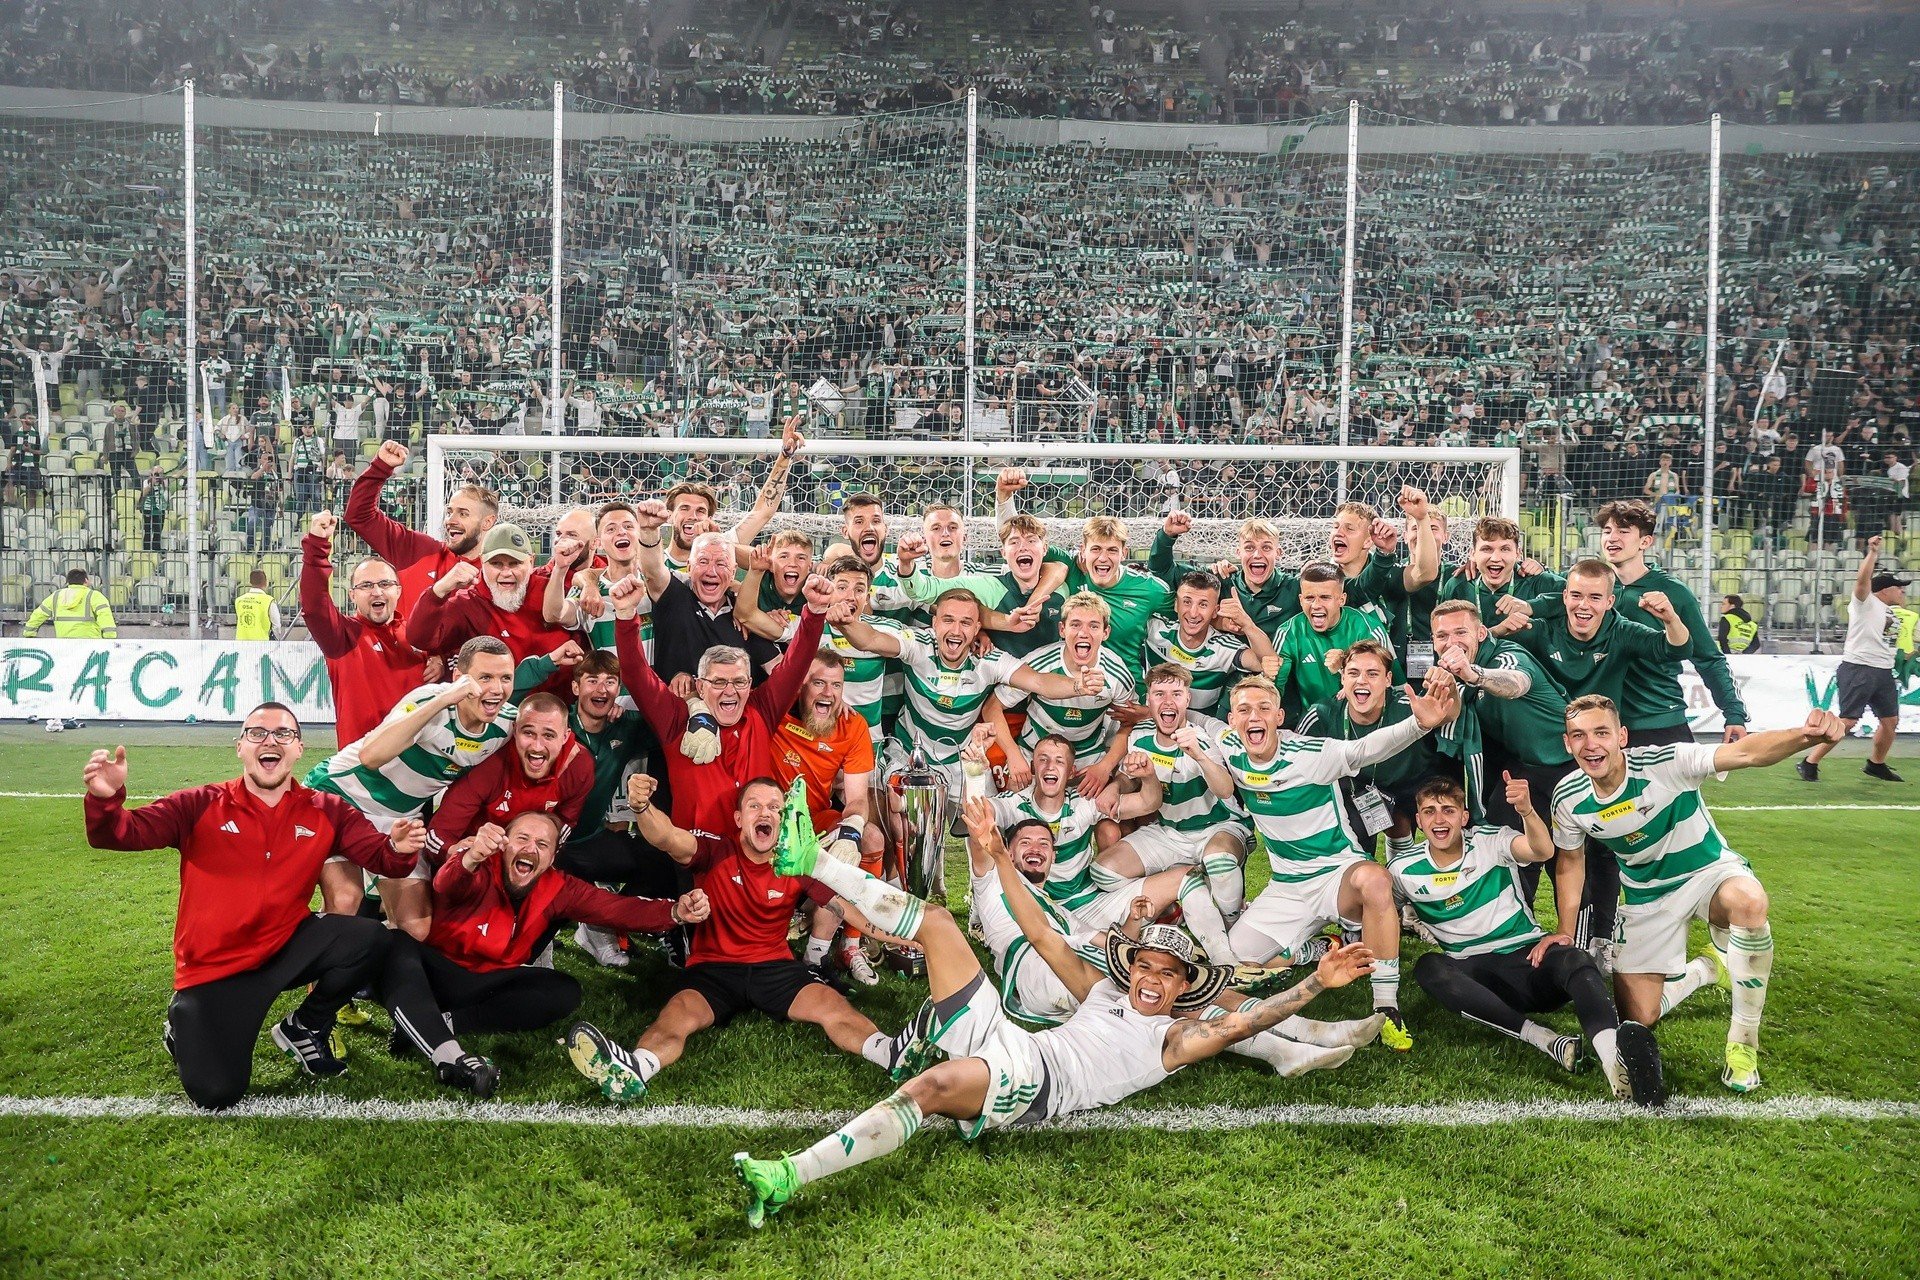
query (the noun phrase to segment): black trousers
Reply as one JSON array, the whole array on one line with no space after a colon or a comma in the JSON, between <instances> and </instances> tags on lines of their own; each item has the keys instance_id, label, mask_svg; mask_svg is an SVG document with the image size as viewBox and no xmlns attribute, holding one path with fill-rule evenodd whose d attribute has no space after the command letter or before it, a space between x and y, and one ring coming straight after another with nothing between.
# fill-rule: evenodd
<instances>
[{"instance_id":1,"label":"black trousers","mask_svg":"<svg viewBox=\"0 0 1920 1280\"><path fill-rule=\"evenodd\" d=\"M1485 821L1523 830L1520 816L1506 800L1503 773L1528 779L1533 805L1551 828L1552 795L1559 782L1577 767L1570 761L1561 765L1528 765L1501 750L1489 749L1483 762ZM1586 886L1581 903L1584 913L1591 916L1589 905L1596 886L1609 904L1618 899L1619 874L1610 852L1590 842L1586 859ZM1529 905L1536 905L1539 884L1552 860L1522 865L1519 874L1520 891ZM1558 928L1572 937L1578 933L1579 921L1561 921ZM1612 907L1606 915L1606 936L1612 936Z\"/></svg>"},{"instance_id":2,"label":"black trousers","mask_svg":"<svg viewBox=\"0 0 1920 1280\"><path fill-rule=\"evenodd\" d=\"M331 1033L338 1008L378 972L388 950L389 932L376 920L315 914L301 923L284 947L260 968L177 991L169 1007L165 1035L185 1092L196 1105L211 1109L229 1108L243 1096L250 1082L254 1046L273 1002L281 992L311 983L314 989L294 1012L301 1025L320 1035Z\"/></svg>"},{"instance_id":3,"label":"black trousers","mask_svg":"<svg viewBox=\"0 0 1920 1280\"><path fill-rule=\"evenodd\" d=\"M590 882L617 885L621 895L672 900L691 888L691 875L665 853L633 833L605 830L572 840L560 852L555 862L556 868Z\"/></svg>"},{"instance_id":4,"label":"black trousers","mask_svg":"<svg viewBox=\"0 0 1920 1280\"><path fill-rule=\"evenodd\" d=\"M1558 944L1549 949L1538 968L1527 961L1531 945L1511 951L1461 958L1433 951L1420 956L1413 969L1414 980L1435 1002L1452 1011L1518 1036L1528 1014L1554 1011L1572 1003L1589 1043L1596 1033L1618 1027L1618 1017L1606 984L1590 954L1581 948Z\"/></svg>"},{"instance_id":5,"label":"black trousers","mask_svg":"<svg viewBox=\"0 0 1920 1280\"><path fill-rule=\"evenodd\" d=\"M403 932L396 931L379 982L381 1002L392 1012L396 1026L427 1055L458 1035L528 1031L547 1026L572 1013L583 999L580 984L566 973L531 966L483 972L471 971Z\"/></svg>"}]
</instances>

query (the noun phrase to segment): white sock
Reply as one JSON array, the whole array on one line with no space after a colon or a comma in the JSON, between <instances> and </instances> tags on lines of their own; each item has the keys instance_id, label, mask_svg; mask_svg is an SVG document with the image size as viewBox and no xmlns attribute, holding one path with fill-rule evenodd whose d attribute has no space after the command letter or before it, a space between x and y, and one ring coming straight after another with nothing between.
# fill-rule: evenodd
<instances>
[{"instance_id":1,"label":"white sock","mask_svg":"<svg viewBox=\"0 0 1920 1280\"><path fill-rule=\"evenodd\" d=\"M803 954L804 963L810 966L817 966L825 962L830 952L833 939L809 936Z\"/></svg>"},{"instance_id":2,"label":"white sock","mask_svg":"<svg viewBox=\"0 0 1920 1280\"><path fill-rule=\"evenodd\" d=\"M663 1068L661 1062L653 1052L639 1047L629 1050L629 1055L643 1082L650 1080Z\"/></svg>"},{"instance_id":3,"label":"white sock","mask_svg":"<svg viewBox=\"0 0 1920 1280\"><path fill-rule=\"evenodd\" d=\"M1354 1050L1350 1045L1325 1047L1293 1041L1270 1030L1255 1035L1229 1046L1229 1051L1261 1061L1271 1066L1282 1077L1298 1076L1309 1071L1329 1069L1340 1065L1352 1057Z\"/></svg>"},{"instance_id":4,"label":"white sock","mask_svg":"<svg viewBox=\"0 0 1920 1280\"><path fill-rule=\"evenodd\" d=\"M1209 961L1215 964L1230 965L1239 963L1228 938L1228 931L1204 874L1196 869L1184 878L1178 891L1178 900L1182 908L1185 926L1205 950Z\"/></svg>"},{"instance_id":5,"label":"white sock","mask_svg":"<svg viewBox=\"0 0 1920 1280\"><path fill-rule=\"evenodd\" d=\"M1410 835L1405 837L1389 835L1387 839L1387 850L1390 858L1397 858L1412 853L1417 845L1418 841L1416 837Z\"/></svg>"},{"instance_id":6,"label":"white sock","mask_svg":"<svg viewBox=\"0 0 1920 1280\"><path fill-rule=\"evenodd\" d=\"M1390 958L1376 958L1370 978L1374 1009L1399 1008L1400 962L1398 956Z\"/></svg>"},{"instance_id":7,"label":"white sock","mask_svg":"<svg viewBox=\"0 0 1920 1280\"><path fill-rule=\"evenodd\" d=\"M1224 918L1237 917L1245 906L1244 868L1238 859L1229 854L1214 854L1206 857L1203 866L1205 876L1216 905Z\"/></svg>"},{"instance_id":8,"label":"white sock","mask_svg":"<svg viewBox=\"0 0 1920 1280\"><path fill-rule=\"evenodd\" d=\"M854 865L822 856L818 859L811 874L813 878L855 904L879 930L900 938L913 939L924 918L925 902L870 875Z\"/></svg>"},{"instance_id":9,"label":"white sock","mask_svg":"<svg viewBox=\"0 0 1920 1280\"><path fill-rule=\"evenodd\" d=\"M903 1091L898 1091L864 1112L842 1127L791 1158L799 1183L811 1183L829 1175L890 1153L906 1143L920 1127L923 1116L917 1103Z\"/></svg>"},{"instance_id":10,"label":"white sock","mask_svg":"<svg viewBox=\"0 0 1920 1280\"><path fill-rule=\"evenodd\" d=\"M449 1039L432 1049L430 1056L432 1062L436 1065L454 1063L466 1052L457 1039Z\"/></svg>"},{"instance_id":11,"label":"white sock","mask_svg":"<svg viewBox=\"0 0 1920 1280\"><path fill-rule=\"evenodd\" d=\"M1760 1026L1774 955L1773 942L1768 923L1755 928L1733 925L1728 960L1732 989L1732 1015L1728 1042L1757 1046Z\"/></svg>"},{"instance_id":12,"label":"white sock","mask_svg":"<svg viewBox=\"0 0 1920 1280\"><path fill-rule=\"evenodd\" d=\"M895 1038L877 1030L863 1045L861 1051L863 1058L884 1069L890 1069L893 1064L895 1056Z\"/></svg>"},{"instance_id":13,"label":"white sock","mask_svg":"<svg viewBox=\"0 0 1920 1280\"><path fill-rule=\"evenodd\" d=\"M1555 1056L1554 1045L1560 1034L1548 1027L1526 1019L1517 1037L1550 1057Z\"/></svg>"},{"instance_id":14,"label":"white sock","mask_svg":"<svg viewBox=\"0 0 1920 1280\"><path fill-rule=\"evenodd\" d=\"M1299 1015L1293 1015L1276 1026L1274 1031L1287 1038L1307 1044L1328 1048L1347 1046L1360 1047L1372 1042L1380 1033L1381 1015L1376 1014L1364 1019L1337 1021L1318 1021Z\"/></svg>"},{"instance_id":15,"label":"white sock","mask_svg":"<svg viewBox=\"0 0 1920 1280\"><path fill-rule=\"evenodd\" d=\"M1665 980L1662 992L1660 1011L1663 1017L1701 987L1713 984L1717 978L1718 969L1715 959L1708 955L1701 955L1690 961L1681 975Z\"/></svg>"}]
</instances>

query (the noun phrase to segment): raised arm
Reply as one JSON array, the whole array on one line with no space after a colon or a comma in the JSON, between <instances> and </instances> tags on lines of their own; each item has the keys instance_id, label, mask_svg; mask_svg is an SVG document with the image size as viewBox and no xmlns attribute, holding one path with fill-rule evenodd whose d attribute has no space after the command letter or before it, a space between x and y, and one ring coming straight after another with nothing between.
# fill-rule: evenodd
<instances>
[{"instance_id":1,"label":"raised arm","mask_svg":"<svg viewBox=\"0 0 1920 1280\"><path fill-rule=\"evenodd\" d=\"M1406 517L1406 534L1410 559L1402 572L1402 582L1409 595L1437 580L1440 566L1439 541L1429 523L1429 500L1424 490L1411 485L1402 487L1397 502Z\"/></svg>"},{"instance_id":2,"label":"raised arm","mask_svg":"<svg viewBox=\"0 0 1920 1280\"><path fill-rule=\"evenodd\" d=\"M1661 624L1668 649L1674 657L1685 656L1690 644L1691 635L1685 621L1664 592L1648 592L1639 600L1639 607Z\"/></svg>"},{"instance_id":3,"label":"raised arm","mask_svg":"<svg viewBox=\"0 0 1920 1280\"><path fill-rule=\"evenodd\" d=\"M629 577L611 585L608 598L615 615L615 638L623 685L662 743L669 745L677 742L685 728L689 715L686 702L673 694L646 659L641 639L637 611L640 598L646 588Z\"/></svg>"},{"instance_id":4,"label":"raised arm","mask_svg":"<svg viewBox=\"0 0 1920 1280\"><path fill-rule=\"evenodd\" d=\"M639 529L637 542L639 574L649 597L656 601L664 594L671 576L665 562L663 528L668 518L666 506L657 500L647 500L634 505Z\"/></svg>"},{"instance_id":5,"label":"raised arm","mask_svg":"<svg viewBox=\"0 0 1920 1280\"><path fill-rule=\"evenodd\" d=\"M736 588L732 613L735 621L743 630L772 642L779 642L785 629L781 622L760 607L758 601L771 562L764 548L756 545L739 548L746 555L746 572Z\"/></svg>"},{"instance_id":6,"label":"raised arm","mask_svg":"<svg viewBox=\"0 0 1920 1280\"><path fill-rule=\"evenodd\" d=\"M1088 668L1075 675L1060 673L1042 673L1021 662L1008 677L1007 683L1017 689L1050 701L1064 701L1071 698L1098 695L1105 687L1105 675L1097 665Z\"/></svg>"},{"instance_id":7,"label":"raised arm","mask_svg":"<svg viewBox=\"0 0 1920 1280\"><path fill-rule=\"evenodd\" d=\"M1770 766L1826 742L1840 742L1846 732L1844 722L1830 712L1816 709L1809 712L1805 722L1799 728L1754 732L1734 742L1723 743L1714 752L1713 765L1718 772Z\"/></svg>"},{"instance_id":8,"label":"raised arm","mask_svg":"<svg viewBox=\"0 0 1920 1280\"><path fill-rule=\"evenodd\" d=\"M1231 772L1217 759L1199 731L1190 725L1183 725L1174 735L1175 744L1197 765L1212 794L1223 799L1233 799L1237 791Z\"/></svg>"},{"instance_id":9,"label":"raised arm","mask_svg":"<svg viewBox=\"0 0 1920 1280\"><path fill-rule=\"evenodd\" d=\"M406 527L379 510L379 499L385 481L408 460L407 446L395 441L386 441L352 485L344 513L344 522L374 550L399 570L437 553L445 546L439 540Z\"/></svg>"},{"instance_id":10,"label":"raised arm","mask_svg":"<svg viewBox=\"0 0 1920 1280\"><path fill-rule=\"evenodd\" d=\"M1876 534L1867 540L1863 559L1857 573L1853 591L1853 600L1864 601L1872 594L1871 583L1876 571L1879 557L1883 544L1883 536Z\"/></svg>"},{"instance_id":11,"label":"raised arm","mask_svg":"<svg viewBox=\"0 0 1920 1280\"><path fill-rule=\"evenodd\" d=\"M1526 777L1514 778L1510 772L1503 772L1506 799L1523 821L1523 834L1514 840L1510 851L1517 862L1532 864L1546 861L1555 857L1555 848L1550 828L1533 805L1530 786Z\"/></svg>"},{"instance_id":12,"label":"raised arm","mask_svg":"<svg viewBox=\"0 0 1920 1280\"><path fill-rule=\"evenodd\" d=\"M94 848L133 851L178 847L212 798L215 788L210 785L176 792L134 810L125 808L127 771L125 746L117 746L113 751L95 750L83 772L85 785L84 806L87 841Z\"/></svg>"},{"instance_id":13,"label":"raised arm","mask_svg":"<svg viewBox=\"0 0 1920 1280\"><path fill-rule=\"evenodd\" d=\"M360 624L342 614L332 600L329 589L333 567L330 559L333 533L337 522L332 513L323 511L313 516L301 544L302 558L299 592L301 613L312 639L325 657L337 658L351 652L357 639Z\"/></svg>"},{"instance_id":14,"label":"raised arm","mask_svg":"<svg viewBox=\"0 0 1920 1280\"><path fill-rule=\"evenodd\" d=\"M651 802L658 785L657 779L644 773L635 773L627 779L627 797L634 816L635 829L642 838L681 865L691 862L697 851L697 841L692 833L676 826L668 815Z\"/></svg>"},{"instance_id":15,"label":"raised arm","mask_svg":"<svg viewBox=\"0 0 1920 1280\"><path fill-rule=\"evenodd\" d=\"M474 690L475 686L466 676L460 676L445 688L404 715L391 717L366 737L360 750L359 763L367 769L377 771L398 757L441 712L454 705Z\"/></svg>"},{"instance_id":16,"label":"raised arm","mask_svg":"<svg viewBox=\"0 0 1920 1280\"><path fill-rule=\"evenodd\" d=\"M835 615L834 625L850 644L861 651L883 658L899 659L902 648L900 634L890 629L875 628L850 612L845 616Z\"/></svg>"},{"instance_id":17,"label":"raised arm","mask_svg":"<svg viewBox=\"0 0 1920 1280\"><path fill-rule=\"evenodd\" d=\"M810 655L818 650L824 630L826 612L833 598L833 586L823 575L813 574L804 582L802 590L805 601L797 629L789 646L789 653L802 656L792 661L782 661L749 696L749 710L757 710L770 728L778 726L797 698L811 668Z\"/></svg>"},{"instance_id":18,"label":"raised arm","mask_svg":"<svg viewBox=\"0 0 1920 1280\"><path fill-rule=\"evenodd\" d=\"M436 652L455 647L455 638L463 610L454 596L480 579L479 570L469 563L460 560L439 576L428 590L421 592L414 602L407 626L410 642L423 651Z\"/></svg>"},{"instance_id":19,"label":"raised arm","mask_svg":"<svg viewBox=\"0 0 1920 1280\"><path fill-rule=\"evenodd\" d=\"M994 818L992 807L983 799L968 800L963 811L969 834L969 857L984 856L992 862L1000 881L1002 894L1011 915L1034 950L1078 1001L1083 1001L1094 986L1106 976L1075 952L1063 935L1056 931L1032 894L1031 888L1011 862Z\"/></svg>"},{"instance_id":20,"label":"raised arm","mask_svg":"<svg viewBox=\"0 0 1920 1280\"><path fill-rule=\"evenodd\" d=\"M786 492L789 473L795 457L806 443L799 429L803 417L796 413L785 420L782 429L782 449L763 484L749 513L732 531L735 541L749 544L755 541L779 509Z\"/></svg>"}]
</instances>

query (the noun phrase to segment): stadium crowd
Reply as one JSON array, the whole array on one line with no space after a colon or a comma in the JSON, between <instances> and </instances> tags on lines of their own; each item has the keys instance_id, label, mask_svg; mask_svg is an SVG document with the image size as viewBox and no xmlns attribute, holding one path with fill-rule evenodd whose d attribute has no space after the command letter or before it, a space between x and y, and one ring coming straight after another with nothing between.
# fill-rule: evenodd
<instances>
[{"instance_id":1,"label":"stadium crowd","mask_svg":"<svg viewBox=\"0 0 1920 1280\"><path fill-rule=\"evenodd\" d=\"M541 548L480 484L456 488L434 534L384 515L381 496L408 456L389 440L353 481L342 514L314 514L301 543L301 597L337 696L339 750L302 771L304 728L281 703L253 709L236 739L241 775L128 808L126 750L97 750L85 769L87 836L99 848L181 850L182 882L165 1042L189 1099L226 1109L249 1089L254 1047L280 991L308 990L269 1035L307 1074L328 1078L348 1069L337 1026L387 1011L393 1051L480 1100L503 1087L501 1070L468 1041L565 1023L568 1059L606 1099L633 1104L710 1029L751 1014L818 1026L831 1044L891 1077L888 1097L801 1153L734 1160L756 1226L810 1183L895 1150L938 1115L969 1137L1118 1102L1226 1050L1287 1076L1336 1068L1370 1044L1411 1053L1421 1020L1460 1014L1572 1070L1591 1055L1612 1095L1651 1108L1667 1100L1654 1024L1702 986L1731 985L1723 1084L1740 1093L1760 1087L1759 1034L1774 956L1766 890L1712 823L1699 789L1711 777L1811 752L1801 776L1870 708L1880 720L1866 774L1893 784L1894 662L1913 659L1914 614L1871 537L1855 574L1838 715L1816 709L1800 728L1747 732L1747 712L1698 599L1654 562L1656 508L1630 495L1595 512L1602 552L1554 572L1526 557L1512 520L1480 518L1464 558L1443 557L1445 518L1418 486L1397 491L1397 518L1353 501L1327 515L1322 549L1298 569L1282 564L1272 521L1243 521L1233 557L1208 569L1179 561L1192 516L1169 510L1138 568L1122 520L1092 516L1068 549L1020 506L1028 477L1010 468L996 479L999 558L971 562L950 504L902 514L871 494L848 494L827 547L779 514L806 442L794 415L745 521L723 530L716 494L698 482L564 512ZM550 960L563 935L599 964L625 968L632 946L662 947L671 975L654 1021L631 1046L578 1019L582 987ZM878 1028L858 1004L882 956L927 997L903 1028ZM956 815L968 835L970 943L940 887L945 835ZM1680 679L1691 664L1726 720L1721 741L1695 742ZM1306 1016L1318 993L1365 979L1373 1014L1345 1022ZM353 564L334 559L342 522L372 550ZM1269 859L1265 888L1249 895L1245 862L1256 847ZM1692 920L1707 922L1712 948L1688 955ZM1553 930L1533 913L1549 869ZM1571 1005L1578 1034L1537 1020Z\"/></svg>"}]
</instances>

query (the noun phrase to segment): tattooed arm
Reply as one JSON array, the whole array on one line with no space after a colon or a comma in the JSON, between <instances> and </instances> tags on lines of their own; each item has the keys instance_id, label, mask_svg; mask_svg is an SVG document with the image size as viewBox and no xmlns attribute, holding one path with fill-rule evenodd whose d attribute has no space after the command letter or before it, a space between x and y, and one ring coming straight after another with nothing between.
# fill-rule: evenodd
<instances>
[{"instance_id":1,"label":"tattooed arm","mask_svg":"<svg viewBox=\"0 0 1920 1280\"><path fill-rule=\"evenodd\" d=\"M1163 1047L1163 1064L1170 1070L1212 1057L1236 1043L1274 1027L1297 1012L1323 991L1344 986L1373 969L1373 954L1359 944L1334 947L1320 962L1315 972L1296 986L1261 1000L1249 1002L1222 1017L1213 1019L1179 1018L1168 1028Z\"/></svg>"}]
</instances>

